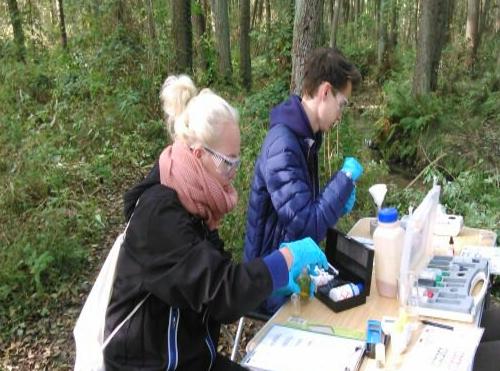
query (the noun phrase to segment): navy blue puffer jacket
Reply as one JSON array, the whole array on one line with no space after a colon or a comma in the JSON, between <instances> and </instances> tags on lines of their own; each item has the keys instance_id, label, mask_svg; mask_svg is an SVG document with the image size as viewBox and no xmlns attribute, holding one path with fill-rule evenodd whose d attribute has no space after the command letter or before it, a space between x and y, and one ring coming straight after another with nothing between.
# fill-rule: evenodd
<instances>
[{"instance_id":1,"label":"navy blue puffer jacket","mask_svg":"<svg viewBox=\"0 0 500 371\"><path fill-rule=\"evenodd\" d=\"M313 134L309 121L303 109L300 97L292 95L288 100L275 107L270 113L270 129L266 137L256 164L248 205L244 255L245 262L257 257L266 256L279 247L280 243L310 237L318 243L325 238L327 229L335 224L342 214L342 210L354 187L353 182L342 172L336 172L321 192L319 188L318 165L318 153L321 142L321 134ZM280 297L270 297L260 309L270 313L276 311L286 298Z\"/></svg>"}]
</instances>

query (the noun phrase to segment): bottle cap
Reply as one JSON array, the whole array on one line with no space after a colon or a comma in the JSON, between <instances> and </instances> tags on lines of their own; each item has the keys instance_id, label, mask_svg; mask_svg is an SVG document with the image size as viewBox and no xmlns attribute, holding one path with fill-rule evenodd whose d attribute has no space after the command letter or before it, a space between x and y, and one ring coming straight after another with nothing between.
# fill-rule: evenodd
<instances>
[{"instance_id":1,"label":"bottle cap","mask_svg":"<svg viewBox=\"0 0 500 371\"><path fill-rule=\"evenodd\" d=\"M396 208L392 207L388 208L382 208L378 213L378 220L383 223L390 223L394 222L398 220L398 212Z\"/></svg>"},{"instance_id":2,"label":"bottle cap","mask_svg":"<svg viewBox=\"0 0 500 371\"><path fill-rule=\"evenodd\" d=\"M354 286L356 286L358 290L358 292L354 294L357 295L358 295L363 291L364 287L363 283L358 283Z\"/></svg>"}]
</instances>

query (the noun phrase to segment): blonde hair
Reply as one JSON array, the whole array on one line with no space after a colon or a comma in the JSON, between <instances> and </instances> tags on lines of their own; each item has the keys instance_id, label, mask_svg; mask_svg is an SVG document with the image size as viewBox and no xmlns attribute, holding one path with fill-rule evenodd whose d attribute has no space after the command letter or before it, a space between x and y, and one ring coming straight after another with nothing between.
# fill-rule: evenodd
<instances>
[{"instance_id":1,"label":"blonde hair","mask_svg":"<svg viewBox=\"0 0 500 371\"><path fill-rule=\"evenodd\" d=\"M171 136L175 140L182 140L190 146L197 144L202 144L210 146L214 145L227 123L233 123L237 125L239 120L238 113L229 103L209 89L202 89L199 93L191 78L186 75L172 76L165 80L160 92L160 98L165 115L167 128Z\"/></svg>"}]
</instances>

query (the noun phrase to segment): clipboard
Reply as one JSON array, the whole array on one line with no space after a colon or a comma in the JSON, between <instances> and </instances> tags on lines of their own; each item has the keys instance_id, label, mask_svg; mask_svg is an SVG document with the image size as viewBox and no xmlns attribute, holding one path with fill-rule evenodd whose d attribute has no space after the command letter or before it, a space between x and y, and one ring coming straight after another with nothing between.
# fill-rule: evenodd
<instances>
[{"instance_id":1,"label":"clipboard","mask_svg":"<svg viewBox=\"0 0 500 371\"><path fill-rule=\"evenodd\" d=\"M302 371L306 369L332 371L354 371L359 369L365 350L365 341L320 333L278 325L273 325L254 349L246 355L242 361L241 365L255 371Z\"/></svg>"}]
</instances>

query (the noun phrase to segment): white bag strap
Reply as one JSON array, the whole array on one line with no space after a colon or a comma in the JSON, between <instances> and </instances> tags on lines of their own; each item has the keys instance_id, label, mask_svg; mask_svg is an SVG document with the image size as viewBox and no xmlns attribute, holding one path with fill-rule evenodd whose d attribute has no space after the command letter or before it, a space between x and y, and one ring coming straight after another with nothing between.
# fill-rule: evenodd
<instances>
[{"instance_id":1,"label":"white bag strap","mask_svg":"<svg viewBox=\"0 0 500 371\"><path fill-rule=\"evenodd\" d=\"M152 293L148 293L134 308L127 316L108 336L103 343L101 349L103 352L105 348L115 335L125 323L126 322L130 319L146 300L150 295ZM133 212L131 216L129 219L124 231L124 237L122 242L122 246L125 240L127 230L132 219L134 213ZM139 199L138 199L134 208L134 210L137 206L139 202Z\"/></svg>"},{"instance_id":2,"label":"white bag strap","mask_svg":"<svg viewBox=\"0 0 500 371\"><path fill-rule=\"evenodd\" d=\"M120 329L135 313L151 294L152 293L148 293L134 308L128 315L112 332L106 339L103 344L101 348L103 352L105 348L115 335Z\"/></svg>"}]
</instances>

